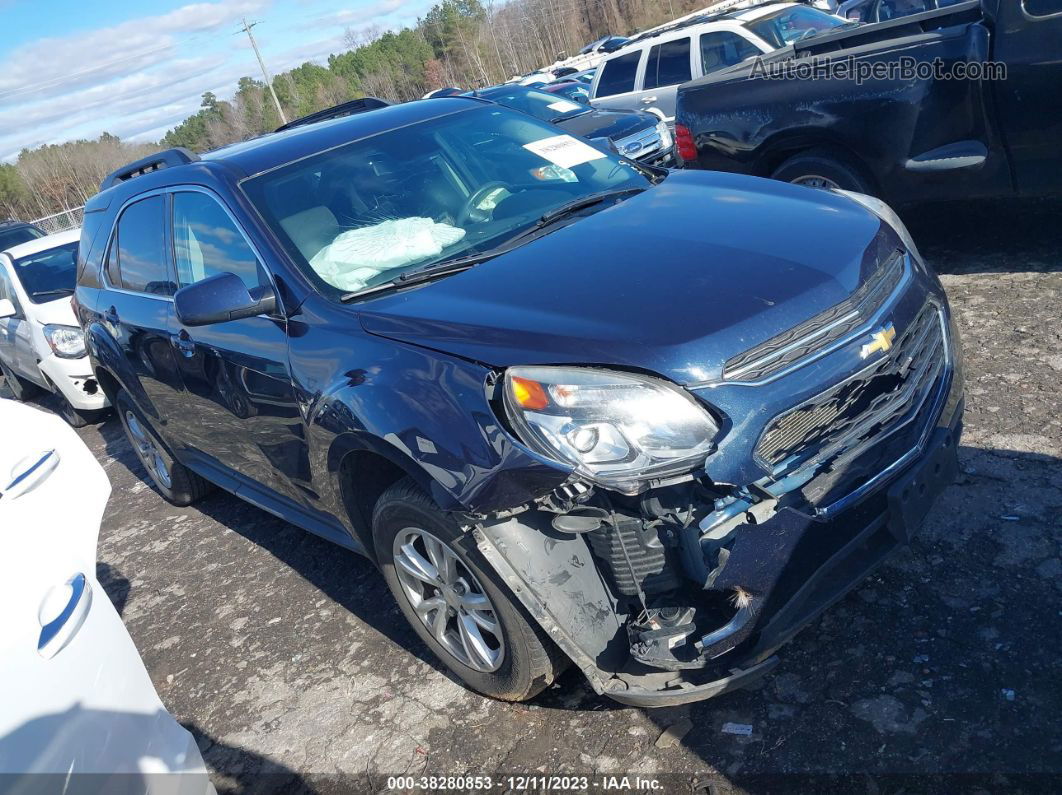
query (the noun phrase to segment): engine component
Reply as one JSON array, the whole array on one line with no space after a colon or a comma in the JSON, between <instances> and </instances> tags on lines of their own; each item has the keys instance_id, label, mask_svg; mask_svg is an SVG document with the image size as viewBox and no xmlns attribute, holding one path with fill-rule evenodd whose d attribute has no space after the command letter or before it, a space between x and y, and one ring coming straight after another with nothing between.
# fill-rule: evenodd
<instances>
[{"instance_id":1,"label":"engine component","mask_svg":"<svg viewBox=\"0 0 1062 795\"><path fill-rule=\"evenodd\" d=\"M616 513L615 524L603 524L598 530L585 534L594 553L606 566L613 586L619 594L638 597L640 590L647 594L661 593L678 588L679 582L674 566L669 564L664 546L656 529L644 527L641 519Z\"/></svg>"}]
</instances>

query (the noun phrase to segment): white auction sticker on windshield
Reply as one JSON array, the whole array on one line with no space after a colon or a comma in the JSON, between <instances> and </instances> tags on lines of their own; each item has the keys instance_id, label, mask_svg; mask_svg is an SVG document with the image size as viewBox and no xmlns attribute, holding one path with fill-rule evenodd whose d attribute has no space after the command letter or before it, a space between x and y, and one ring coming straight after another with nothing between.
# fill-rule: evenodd
<instances>
[{"instance_id":1,"label":"white auction sticker on windshield","mask_svg":"<svg viewBox=\"0 0 1062 795\"><path fill-rule=\"evenodd\" d=\"M570 168L587 162L606 157L605 153L571 136L562 134L543 139L532 143L525 144L524 148L563 168Z\"/></svg>"},{"instance_id":2,"label":"white auction sticker on windshield","mask_svg":"<svg viewBox=\"0 0 1062 795\"><path fill-rule=\"evenodd\" d=\"M565 100L559 100L548 105L547 107L551 110L564 113L579 110L584 107L576 103Z\"/></svg>"}]
</instances>

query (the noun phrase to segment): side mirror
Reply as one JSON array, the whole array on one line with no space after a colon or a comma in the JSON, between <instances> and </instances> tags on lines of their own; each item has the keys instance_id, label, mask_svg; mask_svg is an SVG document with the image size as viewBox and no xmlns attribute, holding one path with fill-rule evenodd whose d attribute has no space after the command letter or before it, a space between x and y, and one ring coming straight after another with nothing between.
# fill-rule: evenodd
<instances>
[{"instance_id":1,"label":"side mirror","mask_svg":"<svg viewBox=\"0 0 1062 795\"><path fill-rule=\"evenodd\" d=\"M5 298L0 300L0 319L16 316L16 310L12 301Z\"/></svg>"},{"instance_id":2,"label":"side mirror","mask_svg":"<svg viewBox=\"0 0 1062 795\"><path fill-rule=\"evenodd\" d=\"M240 278L234 274L225 272L179 289L174 296L174 306L178 320L185 326L201 326L230 321L276 311L277 303L276 296L272 288L267 286L248 289Z\"/></svg>"}]
</instances>

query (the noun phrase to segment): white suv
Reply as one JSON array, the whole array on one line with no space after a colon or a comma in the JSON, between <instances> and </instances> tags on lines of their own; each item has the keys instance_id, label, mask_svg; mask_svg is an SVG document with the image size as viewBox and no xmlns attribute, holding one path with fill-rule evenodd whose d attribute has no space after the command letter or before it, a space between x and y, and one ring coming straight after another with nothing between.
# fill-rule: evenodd
<instances>
[{"instance_id":1,"label":"white suv","mask_svg":"<svg viewBox=\"0 0 1062 795\"><path fill-rule=\"evenodd\" d=\"M0 369L9 395L23 401L43 389L57 395L59 413L75 428L100 419L109 404L93 375L85 347L82 331L78 325L70 301L74 291L80 228L16 245L0 253Z\"/></svg>"},{"instance_id":2,"label":"white suv","mask_svg":"<svg viewBox=\"0 0 1062 795\"><path fill-rule=\"evenodd\" d=\"M609 55L598 68L590 90L591 105L599 108L649 110L673 126L678 85L789 45L796 41L845 25L847 21L815 8L793 2L758 5L751 9L714 13L697 13L645 32L632 39L629 44Z\"/></svg>"}]
</instances>

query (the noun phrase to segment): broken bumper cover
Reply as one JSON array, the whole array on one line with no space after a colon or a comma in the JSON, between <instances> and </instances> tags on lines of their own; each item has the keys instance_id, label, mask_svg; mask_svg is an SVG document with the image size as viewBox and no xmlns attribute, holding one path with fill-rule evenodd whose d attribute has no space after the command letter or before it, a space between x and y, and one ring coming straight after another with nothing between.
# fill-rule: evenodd
<instances>
[{"instance_id":1,"label":"broken bumper cover","mask_svg":"<svg viewBox=\"0 0 1062 795\"><path fill-rule=\"evenodd\" d=\"M958 473L957 449L962 429L961 398L950 405L951 423L935 427L920 453L910 464L855 503L825 517L785 507L765 522L744 528L714 589L742 586L757 595L746 615L718 631L703 636L696 644L704 664L664 671L632 659L626 622L583 538L555 532L547 519L534 510L496 524L476 526L477 545L533 616L585 674L596 691L626 704L648 707L682 704L714 697L744 687L772 669L777 662L773 652L863 580L893 550L912 539L937 497Z\"/></svg>"}]
</instances>

